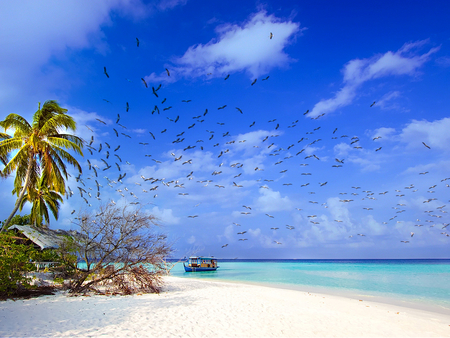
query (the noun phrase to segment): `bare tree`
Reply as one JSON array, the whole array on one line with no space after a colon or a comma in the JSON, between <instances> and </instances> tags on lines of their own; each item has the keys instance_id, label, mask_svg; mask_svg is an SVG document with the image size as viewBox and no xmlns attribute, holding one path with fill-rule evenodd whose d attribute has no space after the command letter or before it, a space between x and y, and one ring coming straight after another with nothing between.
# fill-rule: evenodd
<instances>
[{"instance_id":1,"label":"bare tree","mask_svg":"<svg viewBox=\"0 0 450 338\"><path fill-rule=\"evenodd\" d=\"M147 214L143 211L129 206L121 207L108 204L101 206L99 212L95 214L84 213L77 218L75 223L79 226L79 240L67 241L62 249L62 255L66 262L72 267L73 275L73 280L70 286L70 292L76 293L89 291L108 292L123 294L130 294L138 292L158 292L162 284L161 276L165 271L165 259L172 251L171 247L167 242L167 235L155 232L158 225L154 216ZM75 254L78 260L85 263L86 267L80 267L72 261Z\"/></svg>"}]
</instances>

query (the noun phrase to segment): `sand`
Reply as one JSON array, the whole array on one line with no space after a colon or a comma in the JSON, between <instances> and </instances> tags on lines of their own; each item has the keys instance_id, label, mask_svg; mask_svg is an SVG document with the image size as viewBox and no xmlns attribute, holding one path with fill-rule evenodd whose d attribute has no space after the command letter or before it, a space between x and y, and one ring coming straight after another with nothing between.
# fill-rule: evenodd
<instances>
[{"instance_id":1,"label":"sand","mask_svg":"<svg viewBox=\"0 0 450 338\"><path fill-rule=\"evenodd\" d=\"M128 296L91 296L69 297L64 293L32 299L0 302L0 336L17 336L21 337L52 336L171 337L450 337L450 316L442 314L369 301L261 286L170 277L165 277L166 284L163 293Z\"/></svg>"}]
</instances>

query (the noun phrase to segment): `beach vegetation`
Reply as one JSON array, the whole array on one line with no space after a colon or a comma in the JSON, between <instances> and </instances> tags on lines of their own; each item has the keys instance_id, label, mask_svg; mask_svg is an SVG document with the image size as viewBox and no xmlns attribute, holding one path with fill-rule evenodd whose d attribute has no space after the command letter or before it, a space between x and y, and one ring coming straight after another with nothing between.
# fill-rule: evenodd
<instances>
[{"instance_id":1,"label":"beach vegetation","mask_svg":"<svg viewBox=\"0 0 450 338\"><path fill-rule=\"evenodd\" d=\"M66 162L81 172L81 167L77 161L67 150L83 155L82 150L83 140L79 137L65 131L76 131L76 124L73 118L66 113L67 109L60 107L56 101L50 100L41 105L40 103L31 123L21 116L13 113L8 115L4 120L0 122L0 127L4 129L4 133L0 133L0 159L4 166L2 170L2 177L8 177L15 171L15 176L13 194L17 194L17 200L11 214L4 222L1 232L6 230L11 220L21 205L26 193L31 199L32 190L39 186L39 182L44 174L48 190L65 195L65 181L68 177ZM6 133L10 129L15 131L12 136Z\"/></svg>"},{"instance_id":2,"label":"beach vegetation","mask_svg":"<svg viewBox=\"0 0 450 338\"><path fill-rule=\"evenodd\" d=\"M159 292L162 282L161 276L165 273L165 259L172 251L166 235L158 231L159 225L155 217L138 208L127 205L121 207L111 204L101 205L97 212L83 212L73 222L77 224L80 235L78 240L68 239L60 249L60 257L72 270L70 288L70 293L81 293L91 291L98 293L111 293L125 295L146 292Z\"/></svg>"},{"instance_id":3,"label":"beach vegetation","mask_svg":"<svg viewBox=\"0 0 450 338\"><path fill-rule=\"evenodd\" d=\"M31 214L25 215L16 214L12 219L11 218L10 225L30 225L31 223ZM1 222L0 225L2 227L6 220L5 220Z\"/></svg>"},{"instance_id":4,"label":"beach vegetation","mask_svg":"<svg viewBox=\"0 0 450 338\"><path fill-rule=\"evenodd\" d=\"M37 270L33 262L40 253L33 246L17 243L17 242L13 234L7 233L0 233L0 297L2 298L16 295L24 289L31 289L34 287L31 283L31 278L26 273Z\"/></svg>"}]
</instances>

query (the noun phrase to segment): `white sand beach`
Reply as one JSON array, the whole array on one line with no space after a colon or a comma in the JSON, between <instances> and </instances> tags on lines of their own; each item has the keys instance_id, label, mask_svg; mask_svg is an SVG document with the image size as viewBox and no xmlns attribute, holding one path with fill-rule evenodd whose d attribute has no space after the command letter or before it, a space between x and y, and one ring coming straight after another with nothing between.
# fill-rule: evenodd
<instances>
[{"instance_id":1,"label":"white sand beach","mask_svg":"<svg viewBox=\"0 0 450 338\"><path fill-rule=\"evenodd\" d=\"M0 336L32 337L41 336L63 336L160 337L450 337L450 316L442 314L375 302L268 287L233 283L213 282L171 277L165 277L166 284L162 293L130 296L88 296L70 297L63 293L31 299L0 302Z\"/></svg>"}]
</instances>

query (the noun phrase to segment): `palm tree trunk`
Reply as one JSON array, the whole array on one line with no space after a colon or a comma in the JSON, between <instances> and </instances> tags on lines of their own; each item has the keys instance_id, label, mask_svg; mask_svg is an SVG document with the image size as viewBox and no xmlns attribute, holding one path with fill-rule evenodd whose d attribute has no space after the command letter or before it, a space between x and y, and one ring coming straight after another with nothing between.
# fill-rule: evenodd
<instances>
[{"instance_id":1,"label":"palm tree trunk","mask_svg":"<svg viewBox=\"0 0 450 338\"><path fill-rule=\"evenodd\" d=\"M14 216L19 208L21 202L25 194L30 180L32 168L32 158L31 158L28 164L27 173L25 180L24 185L19 195L14 208L11 214L10 215L5 221L2 228L0 229L0 233L6 231L11 220Z\"/></svg>"}]
</instances>

